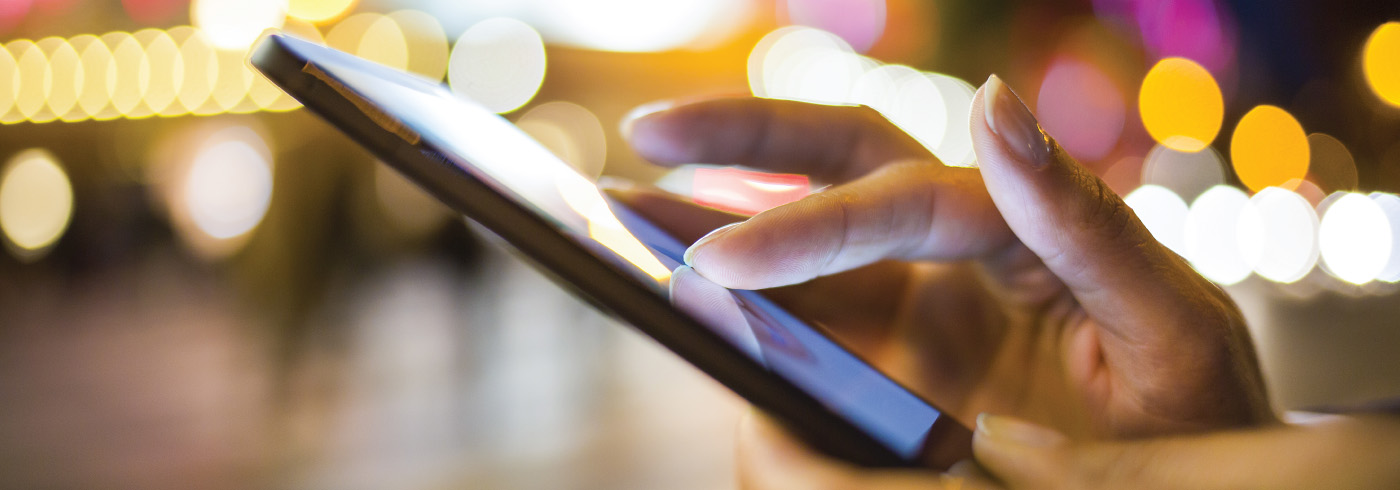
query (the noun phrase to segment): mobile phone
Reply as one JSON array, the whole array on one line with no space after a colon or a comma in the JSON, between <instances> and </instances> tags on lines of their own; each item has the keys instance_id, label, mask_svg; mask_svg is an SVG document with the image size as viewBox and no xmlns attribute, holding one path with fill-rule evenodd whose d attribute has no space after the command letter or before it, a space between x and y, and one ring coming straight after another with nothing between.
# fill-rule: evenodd
<instances>
[{"instance_id":1,"label":"mobile phone","mask_svg":"<svg viewBox=\"0 0 1400 490\"><path fill-rule=\"evenodd\" d=\"M898 467L946 465L969 451L970 432L951 417L885 375L825 334L756 292L724 289L681 265L686 245L603 193L593 183L499 115L449 92L440 83L388 68L327 47L269 31L250 54L250 63L286 92L446 204L496 234L573 292L651 337L778 420L795 435L827 454L864 466Z\"/></svg>"}]
</instances>

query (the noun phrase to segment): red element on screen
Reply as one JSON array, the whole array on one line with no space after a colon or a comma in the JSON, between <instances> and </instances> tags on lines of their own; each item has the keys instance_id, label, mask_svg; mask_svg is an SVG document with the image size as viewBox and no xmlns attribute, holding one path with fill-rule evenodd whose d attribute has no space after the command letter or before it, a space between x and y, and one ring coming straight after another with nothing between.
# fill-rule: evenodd
<instances>
[{"instance_id":1,"label":"red element on screen","mask_svg":"<svg viewBox=\"0 0 1400 490\"><path fill-rule=\"evenodd\" d=\"M731 168L697 168L695 172L692 187L692 199L699 204L741 214L750 215L803 198L811 192L808 176L792 174L774 174Z\"/></svg>"}]
</instances>

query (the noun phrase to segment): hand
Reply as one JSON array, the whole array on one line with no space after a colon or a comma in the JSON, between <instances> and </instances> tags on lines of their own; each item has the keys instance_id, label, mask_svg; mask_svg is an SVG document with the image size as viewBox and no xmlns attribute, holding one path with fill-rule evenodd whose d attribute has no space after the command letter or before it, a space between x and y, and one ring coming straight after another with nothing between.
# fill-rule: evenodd
<instances>
[{"instance_id":1,"label":"hand","mask_svg":"<svg viewBox=\"0 0 1400 490\"><path fill-rule=\"evenodd\" d=\"M750 415L741 423L739 464L742 488L751 490L772 489L950 490L1131 488L1144 490L1165 489L1314 489L1323 488L1400 488L1400 417L1376 415L1349 417L1332 416L1304 424L1218 432L1209 434L1125 441L1074 442L1058 431L1019 420L992 416L980 417L974 441L976 460L960 463L947 473L875 471L857 468L812 453L762 417Z\"/></svg>"},{"instance_id":2,"label":"hand","mask_svg":"<svg viewBox=\"0 0 1400 490\"><path fill-rule=\"evenodd\" d=\"M797 202L771 209L698 241L687 254L689 264L697 273L725 287L751 289L801 285L774 291L774 300L829 328L882 368L969 425L980 412L1010 414L1054 427L1076 438L1155 435L1266 423L1272 419L1250 340L1239 312L1228 297L1155 240L1119 197L1045 135L1020 100L994 76L975 96L971 125L981 170L943 167L923 147L868 108L819 106L787 101L731 98L694 102L636 118L630 124L631 143L645 157L662 165L696 162L739 164L776 171L805 173L836 186ZM714 213L654 192L632 191L613 194L681 237L694 237L726 220Z\"/></svg>"}]
</instances>

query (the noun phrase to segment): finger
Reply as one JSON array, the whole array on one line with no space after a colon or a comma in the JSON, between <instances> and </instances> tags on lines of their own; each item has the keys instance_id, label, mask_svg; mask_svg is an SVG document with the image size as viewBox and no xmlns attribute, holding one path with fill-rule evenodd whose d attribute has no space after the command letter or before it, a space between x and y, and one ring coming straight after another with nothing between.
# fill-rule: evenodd
<instances>
[{"instance_id":1,"label":"finger","mask_svg":"<svg viewBox=\"0 0 1400 490\"><path fill-rule=\"evenodd\" d=\"M1175 413L1171 402L1191 399L1172 392L1186 387L1235 396L1255 390L1242 361L1252 356L1242 321L1223 292L1194 272L1185 261L1155 240L1133 211L1101 180L1063 151L1041 128L1019 98L994 75L975 95L971 120L974 145L988 192L1015 235L1065 284L1101 329L1097 341L1080 344L1097 347L1102 342L1104 363L1119 367L1131 386L1145 390L1136 394L1149 406L1164 403L1156 408L1178 420L1202 414ZM1202 382L1236 385L1205 387ZM1164 376L1173 376L1171 383L1158 382Z\"/></svg>"},{"instance_id":2,"label":"finger","mask_svg":"<svg viewBox=\"0 0 1400 490\"><path fill-rule=\"evenodd\" d=\"M977 418L977 427L974 434L973 447L977 465L993 478L1011 488L1072 488L1066 485L1069 472L1066 462L1069 458L1069 440L1063 435L1051 429L1013 418L982 414Z\"/></svg>"},{"instance_id":3,"label":"finger","mask_svg":"<svg viewBox=\"0 0 1400 490\"><path fill-rule=\"evenodd\" d=\"M889 161L910 158L934 159L926 148L874 110L863 106L831 106L776 99L730 97L684 103L654 112L633 115L623 122L623 131L633 148L644 158L662 165L702 163L743 165L770 171L805 174L828 182L844 182L858 177Z\"/></svg>"},{"instance_id":4,"label":"finger","mask_svg":"<svg viewBox=\"0 0 1400 490\"><path fill-rule=\"evenodd\" d=\"M612 180L603 188L609 197L613 198L669 233L675 238L688 245L714 230L729 224L745 220L748 217L696 204L682 197L658 188Z\"/></svg>"},{"instance_id":5,"label":"finger","mask_svg":"<svg viewBox=\"0 0 1400 490\"><path fill-rule=\"evenodd\" d=\"M933 471L889 470L871 470L854 467L825 457L811 451L767 418L759 415L750 414L741 421L737 456L740 487L746 490L784 490L793 489L816 490L929 490L949 489L978 490L988 488L984 483L960 477L946 478Z\"/></svg>"},{"instance_id":6,"label":"finger","mask_svg":"<svg viewBox=\"0 0 1400 490\"><path fill-rule=\"evenodd\" d=\"M795 284L888 259L909 259L952 260L984 256L1013 243L1013 236L998 215L975 170L946 167L925 161L911 161L887 166L855 181L761 213L741 224L720 230L694 244L686 253L686 262L712 281L731 288L758 289Z\"/></svg>"}]
</instances>

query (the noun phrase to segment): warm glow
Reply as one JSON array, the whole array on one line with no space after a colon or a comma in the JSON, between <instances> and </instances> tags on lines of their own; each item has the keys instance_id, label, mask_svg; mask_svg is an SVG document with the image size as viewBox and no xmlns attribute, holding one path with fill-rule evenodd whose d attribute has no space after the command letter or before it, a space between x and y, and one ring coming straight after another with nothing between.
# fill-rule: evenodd
<instances>
[{"instance_id":1,"label":"warm glow","mask_svg":"<svg viewBox=\"0 0 1400 490\"><path fill-rule=\"evenodd\" d=\"M15 59L11 54L9 50L0 45L0 80L9 81L9 84L1 85L7 89L0 91L0 116L4 116L14 108L17 95L15 91L14 81L19 77L19 68Z\"/></svg>"},{"instance_id":2,"label":"warm glow","mask_svg":"<svg viewBox=\"0 0 1400 490\"><path fill-rule=\"evenodd\" d=\"M83 74L82 84L77 97L77 114L68 120L80 120L98 116L110 101L114 81L109 75L114 72L114 60L110 50L97 37L90 35L81 35L70 39L70 45L78 52Z\"/></svg>"},{"instance_id":3,"label":"warm glow","mask_svg":"<svg viewBox=\"0 0 1400 490\"><path fill-rule=\"evenodd\" d=\"M1393 235L1387 214L1377 202L1361 194L1347 193L1325 204L1318 237L1322 259L1327 271L1339 279L1354 284L1363 284L1377 278L1385 269L1392 253Z\"/></svg>"},{"instance_id":4,"label":"warm glow","mask_svg":"<svg viewBox=\"0 0 1400 490\"><path fill-rule=\"evenodd\" d=\"M0 226L9 244L18 249L18 256L22 259L34 258L34 254L50 246L60 238L71 221L73 210L73 193L69 179L52 155L42 150L28 150L17 155L10 160L0 178Z\"/></svg>"},{"instance_id":5,"label":"warm glow","mask_svg":"<svg viewBox=\"0 0 1400 490\"><path fill-rule=\"evenodd\" d=\"M542 86L546 68L546 57L543 41L534 29L521 21L508 18L493 18L477 23L460 36L450 55L449 80L453 92L498 113L506 113L516 110L530 101Z\"/></svg>"},{"instance_id":6,"label":"warm glow","mask_svg":"<svg viewBox=\"0 0 1400 490\"><path fill-rule=\"evenodd\" d=\"M1241 250L1246 256L1247 261L1253 264L1253 270L1262 277L1276 282L1289 283L1299 280L1312 270L1318 259L1317 235L1319 220L1312 206L1304 197L1291 191L1276 187L1269 187L1253 196L1243 212L1237 235Z\"/></svg>"},{"instance_id":7,"label":"warm glow","mask_svg":"<svg viewBox=\"0 0 1400 490\"><path fill-rule=\"evenodd\" d=\"M288 0L287 16L297 19L315 23L322 23L336 19L350 10L356 4L356 0Z\"/></svg>"},{"instance_id":8,"label":"warm glow","mask_svg":"<svg viewBox=\"0 0 1400 490\"><path fill-rule=\"evenodd\" d=\"M1205 68L1190 60L1182 58L1168 58L1160 61L1148 72L1142 84L1139 96L1139 111L1145 127L1153 138L1160 143L1175 150L1186 152L1200 151L1212 143L1221 129L1224 111L1224 105L1222 93L1214 78Z\"/></svg>"},{"instance_id":9,"label":"warm glow","mask_svg":"<svg viewBox=\"0 0 1400 490\"><path fill-rule=\"evenodd\" d=\"M141 107L144 94L149 85L150 65L143 48L138 40L128 33L117 32L107 34L102 37L103 42L112 47L115 64L114 78L115 82L112 93L112 107L120 116L135 117L150 113L147 108Z\"/></svg>"},{"instance_id":10,"label":"warm glow","mask_svg":"<svg viewBox=\"0 0 1400 490\"><path fill-rule=\"evenodd\" d=\"M183 106L175 103L184 80L185 67L180 48L167 32L154 29L147 29L135 33L134 37L144 45L149 69L149 81L143 96L144 101L151 111L166 116L181 115L184 111Z\"/></svg>"},{"instance_id":11,"label":"warm glow","mask_svg":"<svg viewBox=\"0 0 1400 490\"><path fill-rule=\"evenodd\" d=\"M398 23L406 42L408 55L407 70L439 82L446 76L449 62L450 50L449 41L440 23L432 15L419 11L405 10L390 13L388 17Z\"/></svg>"},{"instance_id":12,"label":"warm glow","mask_svg":"<svg viewBox=\"0 0 1400 490\"><path fill-rule=\"evenodd\" d=\"M517 126L583 175L595 178L602 174L607 154L606 136L600 120L588 109L570 102L557 101L541 104L529 110L516 122Z\"/></svg>"},{"instance_id":13,"label":"warm glow","mask_svg":"<svg viewBox=\"0 0 1400 490\"><path fill-rule=\"evenodd\" d=\"M1158 241L1179 255L1185 255L1184 238L1184 229L1189 207L1182 199L1168 188L1152 185L1148 185L1139 188L1124 197L1124 202L1132 209L1139 219Z\"/></svg>"},{"instance_id":14,"label":"warm glow","mask_svg":"<svg viewBox=\"0 0 1400 490\"><path fill-rule=\"evenodd\" d=\"M377 15L373 22L367 27L353 53L362 58L399 70L407 71L409 60L408 42L398 23L389 17Z\"/></svg>"},{"instance_id":15,"label":"warm glow","mask_svg":"<svg viewBox=\"0 0 1400 490\"><path fill-rule=\"evenodd\" d=\"M1301 179L1307 175L1310 157L1308 139L1300 124L1288 112L1275 106L1261 105L1248 112L1239 122L1232 137L1230 151L1236 173L1244 184L1252 190L1258 191L1271 186L1285 186L1290 179Z\"/></svg>"},{"instance_id":16,"label":"warm glow","mask_svg":"<svg viewBox=\"0 0 1400 490\"><path fill-rule=\"evenodd\" d=\"M206 32L211 43L220 50L237 51L245 52L251 45L266 29L282 27L287 13L287 0L194 0L190 8L193 24Z\"/></svg>"},{"instance_id":17,"label":"warm glow","mask_svg":"<svg viewBox=\"0 0 1400 490\"><path fill-rule=\"evenodd\" d=\"M38 41L38 46L48 54L49 61L46 74L46 84L50 86L50 92L47 97L48 115L55 118L66 118L77 105L78 99L84 83L85 74L83 70L80 55L66 39L52 37Z\"/></svg>"},{"instance_id":18,"label":"warm glow","mask_svg":"<svg viewBox=\"0 0 1400 490\"><path fill-rule=\"evenodd\" d=\"M543 28L548 28L552 41L589 48L611 51L638 52L661 51L713 43L745 28L752 6L748 0L615 0L540 0L534 10Z\"/></svg>"},{"instance_id":19,"label":"warm glow","mask_svg":"<svg viewBox=\"0 0 1400 490\"><path fill-rule=\"evenodd\" d=\"M235 112L240 103L246 99L255 76L247 69L243 54L233 51L215 51L215 56L218 76L214 80L211 94L211 98L220 112Z\"/></svg>"},{"instance_id":20,"label":"warm glow","mask_svg":"<svg viewBox=\"0 0 1400 490\"><path fill-rule=\"evenodd\" d=\"M10 42L6 47L17 60L19 75L16 79L18 84L15 107L22 119L34 119L44 107L50 88L46 74L48 60L41 50L33 42L24 40Z\"/></svg>"},{"instance_id":21,"label":"warm glow","mask_svg":"<svg viewBox=\"0 0 1400 490\"><path fill-rule=\"evenodd\" d=\"M269 206L273 188L271 163L267 159L265 148L254 148L262 141L247 128L234 128L214 136L198 153L188 170L183 181L182 202L195 226L209 237L221 240L240 236L252 230L262 219Z\"/></svg>"},{"instance_id":22,"label":"warm glow","mask_svg":"<svg viewBox=\"0 0 1400 490\"><path fill-rule=\"evenodd\" d=\"M215 49L201 30L191 29L176 30L172 29L171 33L173 40L179 43L180 56L183 63L182 78L177 96L178 104L189 112L197 114L207 114L215 111L208 102L212 95L215 82L219 77L219 64Z\"/></svg>"},{"instance_id":23,"label":"warm glow","mask_svg":"<svg viewBox=\"0 0 1400 490\"><path fill-rule=\"evenodd\" d=\"M1187 215L1183 235L1186 257L1203 276L1221 285L1232 285L1248 277L1253 266L1242 251L1238 238L1239 223L1250 198L1236 187L1222 185L1213 187L1205 192L1192 203ZM1251 250L1247 255L1258 256Z\"/></svg>"},{"instance_id":24,"label":"warm glow","mask_svg":"<svg viewBox=\"0 0 1400 490\"><path fill-rule=\"evenodd\" d=\"M1381 25L1372 33L1365 45L1363 52L1363 71L1368 84L1376 95L1390 105L1400 107L1400 22L1391 21Z\"/></svg>"}]
</instances>

